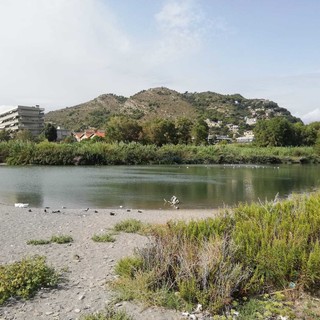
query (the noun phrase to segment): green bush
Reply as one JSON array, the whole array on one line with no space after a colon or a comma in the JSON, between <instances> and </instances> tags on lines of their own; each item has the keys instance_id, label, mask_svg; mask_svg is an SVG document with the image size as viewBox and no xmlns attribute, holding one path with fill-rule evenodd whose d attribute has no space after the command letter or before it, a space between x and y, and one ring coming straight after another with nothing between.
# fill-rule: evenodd
<instances>
[{"instance_id":1,"label":"green bush","mask_svg":"<svg viewBox=\"0 0 320 320\"><path fill-rule=\"evenodd\" d=\"M50 240L40 239L30 239L32 240L28 240L27 243L29 245L43 245L50 244L51 242Z\"/></svg>"},{"instance_id":2,"label":"green bush","mask_svg":"<svg viewBox=\"0 0 320 320\"><path fill-rule=\"evenodd\" d=\"M134 219L127 219L118 223L114 226L114 230L116 231L120 231L130 233L137 233L142 231L144 226L144 225L140 220Z\"/></svg>"},{"instance_id":3,"label":"green bush","mask_svg":"<svg viewBox=\"0 0 320 320\"><path fill-rule=\"evenodd\" d=\"M0 305L2 304L11 297L20 297L26 299L32 297L41 287L53 287L57 285L59 277L55 270L47 265L44 257L36 256L31 258L27 258L15 263L4 265L0 265Z\"/></svg>"},{"instance_id":4,"label":"green bush","mask_svg":"<svg viewBox=\"0 0 320 320\"><path fill-rule=\"evenodd\" d=\"M53 235L50 240L42 239L32 239L27 241L27 244L30 245L44 245L52 243L63 244L73 242L73 238L71 236L65 235Z\"/></svg>"},{"instance_id":5,"label":"green bush","mask_svg":"<svg viewBox=\"0 0 320 320\"><path fill-rule=\"evenodd\" d=\"M140 270L141 270L143 265L143 261L141 258L137 257L128 257L122 259L118 262L116 266L115 271L118 275L133 278L136 273Z\"/></svg>"},{"instance_id":6,"label":"green bush","mask_svg":"<svg viewBox=\"0 0 320 320\"><path fill-rule=\"evenodd\" d=\"M215 219L210 219L187 222L169 222L164 226L152 229L152 243L146 247L138 250L133 258L120 260L116 268L121 276L120 284L126 291L126 295L130 297L130 287L137 294L135 285L146 292L138 294L140 298L166 303L166 299L157 300L149 297L159 292L176 293L187 304L200 303L213 312L218 312L234 300L244 296L253 297L260 294L291 288L303 289L310 292L316 291L320 284L320 217L319 213L320 203L320 193L306 195L292 196L289 200L239 206ZM144 277L149 280L142 281Z\"/></svg>"},{"instance_id":7,"label":"green bush","mask_svg":"<svg viewBox=\"0 0 320 320\"><path fill-rule=\"evenodd\" d=\"M115 238L111 235L107 233L99 235L95 234L93 235L92 240L95 242L114 242L115 240Z\"/></svg>"},{"instance_id":8,"label":"green bush","mask_svg":"<svg viewBox=\"0 0 320 320\"><path fill-rule=\"evenodd\" d=\"M224 163L228 164L247 163L320 163L319 154L315 148L311 147L272 147L268 148L249 145L239 145L235 144L227 145L211 145L207 146L179 145L169 144L161 146L151 145L144 145L136 142L126 143L85 142L77 143L62 143L58 144L45 141L40 143L21 141L0 142L0 160L11 165L23 165L27 164L48 165L102 165L157 164L217 164Z\"/></svg>"},{"instance_id":9,"label":"green bush","mask_svg":"<svg viewBox=\"0 0 320 320\"><path fill-rule=\"evenodd\" d=\"M51 242L59 244L63 244L73 242L73 238L71 236L65 235L60 235L56 236L52 236L50 240Z\"/></svg>"}]
</instances>

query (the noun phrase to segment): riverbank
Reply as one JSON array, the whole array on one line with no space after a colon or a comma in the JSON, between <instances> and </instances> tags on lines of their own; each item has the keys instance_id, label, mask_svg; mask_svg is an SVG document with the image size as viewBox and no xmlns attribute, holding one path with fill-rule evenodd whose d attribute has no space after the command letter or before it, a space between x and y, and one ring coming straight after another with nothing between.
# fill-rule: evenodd
<instances>
[{"instance_id":1,"label":"riverbank","mask_svg":"<svg viewBox=\"0 0 320 320\"><path fill-rule=\"evenodd\" d=\"M112 243L97 243L91 240L93 234L100 234L113 227L116 223L128 219L137 219L147 223L162 224L170 220L186 220L212 217L218 214L218 210L139 210L119 209L115 210L101 209L75 209L47 208L45 213L45 208L16 208L12 206L0 205L0 265L20 260L25 256L39 255L47 257L47 262L56 269L62 271L66 280L53 290L41 290L33 299L26 301L19 301L11 300L0 308L0 319L10 320L53 319L80 319L81 315L87 314L103 310L106 304L112 300L114 296L113 292L106 287L106 282L113 280L115 276L114 267L116 263L120 259L133 253L135 247L141 247L149 241L146 237L136 234L119 233L115 237L116 241ZM136 319L173 320L182 318L181 313L157 308L145 308L141 305L122 302L120 308L124 308ZM27 245L27 241L34 239L49 239L53 235L70 235L74 242L66 244L59 244L53 243L39 246Z\"/></svg>"}]
</instances>

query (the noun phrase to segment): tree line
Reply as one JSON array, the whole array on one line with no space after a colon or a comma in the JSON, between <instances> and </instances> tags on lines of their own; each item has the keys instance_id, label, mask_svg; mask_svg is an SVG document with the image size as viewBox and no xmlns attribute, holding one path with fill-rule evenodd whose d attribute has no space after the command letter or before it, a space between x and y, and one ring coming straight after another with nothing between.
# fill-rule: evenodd
<instances>
[{"instance_id":1,"label":"tree line","mask_svg":"<svg viewBox=\"0 0 320 320\"><path fill-rule=\"evenodd\" d=\"M170 144L199 145L205 145L208 141L208 135L212 133L204 119L196 119L192 120L185 117L178 118L174 120L161 118L157 118L144 122L124 116L119 115L110 117L105 126L105 139L98 138L93 141L104 141L110 143L117 143L122 142L126 143L137 142L143 144L152 144L159 146ZM314 122L305 126L302 122L291 123L286 117L274 117L274 118L263 120L259 120L253 129L254 135L254 140L253 145L261 147L311 146L318 145L320 150L320 122ZM32 136L30 132L24 130L11 134L6 131L0 131L0 141L19 140L40 142L46 140L50 142L56 141L57 137L57 130L53 124L47 123L41 135L36 138ZM74 141L73 137L68 137L64 142L69 143Z\"/></svg>"}]
</instances>

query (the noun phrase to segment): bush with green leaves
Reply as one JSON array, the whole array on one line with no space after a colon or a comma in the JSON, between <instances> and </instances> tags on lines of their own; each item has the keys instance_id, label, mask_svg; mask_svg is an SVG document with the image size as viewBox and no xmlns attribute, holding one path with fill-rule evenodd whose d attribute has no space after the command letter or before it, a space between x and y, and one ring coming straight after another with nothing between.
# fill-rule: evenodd
<instances>
[{"instance_id":1,"label":"bush with green leaves","mask_svg":"<svg viewBox=\"0 0 320 320\"><path fill-rule=\"evenodd\" d=\"M58 273L53 268L48 266L46 263L45 257L37 256L29 258L25 258L18 262L12 263L13 264L0 265L0 305L2 304L11 297L18 297L27 299L35 295L38 290L43 287L54 287L58 284L59 277Z\"/></svg>"},{"instance_id":2,"label":"bush with green leaves","mask_svg":"<svg viewBox=\"0 0 320 320\"><path fill-rule=\"evenodd\" d=\"M120 231L130 233L138 233L143 231L143 229L145 226L140 220L134 219L127 219L118 223L114 226L114 230L116 231Z\"/></svg>"},{"instance_id":3,"label":"bush with green leaves","mask_svg":"<svg viewBox=\"0 0 320 320\"><path fill-rule=\"evenodd\" d=\"M115 240L115 239L112 235L108 233L103 233L105 234L94 234L92 238L93 241L96 242L114 242Z\"/></svg>"},{"instance_id":4,"label":"bush with green leaves","mask_svg":"<svg viewBox=\"0 0 320 320\"><path fill-rule=\"evenodd\" d=\"M267 148L250 145L239 145L235 144L227 145L216 145L202 146L165 144L161 146L152 145L144 145L140 143L133 142L129 143L107 143L103 142L89 143L61 143L59 144L46 141L38 143L27 141L13 141L0 142L0 160L10 165L25 165L29 164L40 165L97 165L162 164L231 164L254 163L319 163L320 161L319 154L316 148L310 147L271 147Z\"/></svg>"},{"instance_id":5,"label":"bush with green leaves","mask_svg":"<svg viewBox=\"0 0 320 320\"><path fill-rule=\"evenodd\" d=\"M144 248L137 250L134 258L119 260L116 270L121 276L116 285L126 297L134 298L135 295L143 300L165 303L171 299L155 299L160 292L166 292L168 298L172 293L179 297L185 305L200 303L206 308L215 313L229 305L235 300L244 296L253 297L257 295L287 289L291 287L310 292L316 291L320 284L320 214L320 193L305 195L296 195L287 200L239 206L217 218L187 222L170 222L163 226L152 229L152 243Z\"/></svg>"}]
</instances>

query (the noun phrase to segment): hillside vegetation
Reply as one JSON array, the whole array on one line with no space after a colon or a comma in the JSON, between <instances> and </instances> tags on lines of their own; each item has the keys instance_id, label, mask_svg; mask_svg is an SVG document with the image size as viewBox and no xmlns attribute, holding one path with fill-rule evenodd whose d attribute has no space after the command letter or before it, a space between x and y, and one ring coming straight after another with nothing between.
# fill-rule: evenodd
<instances>
[{"instance_id":1,"label":"hillside vegetation","mask_svg":"<svg viewBox=\"0 0 320 320\"><path fill-rule=\"evenodd\" d=\"M280 107L274 102L262 99L247 99L239 94L229 95L225 95L212 92L190 93L189 92L181 93L164 87L160 87L141 91L128 98L111 94L104 94L90 101L74 106L50 112L45 115L45 121L54 123L67 129L76 131L85 129L89 127L103 128L111 115L125 115L143 122L157 118L175 120L179 118L185 118L192 119L199 118L208 119L214 122L222 121L221 126L222 127L228 124L238 125L244 129L250 129L246 123L246 118L265 119L280 116L287 118L291 122L295 122L299 120L291 115L289 111Z\"/></svg>"}]
</instances>

